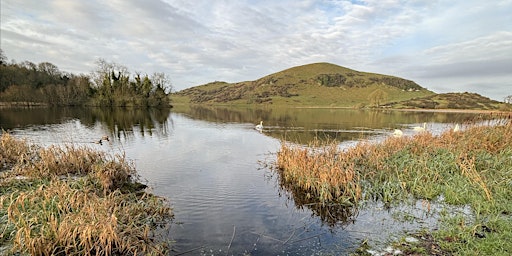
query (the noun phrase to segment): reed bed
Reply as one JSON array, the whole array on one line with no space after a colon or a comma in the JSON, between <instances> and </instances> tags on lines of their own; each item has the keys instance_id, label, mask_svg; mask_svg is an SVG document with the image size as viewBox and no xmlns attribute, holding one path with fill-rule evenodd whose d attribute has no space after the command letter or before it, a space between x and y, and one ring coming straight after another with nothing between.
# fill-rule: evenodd
<instances>
[{"instance_id":1,"label":"reed bed","mask_svg":"<svg viewBox=\"0 0 512 256\"><path fill-rule=\"evenodd\" d=\"M427 131L413 136L397 138L391 136L380 143L360 142L356 146L346 149L341 149L334 143L322 144L316 141L307 147L292 145L282 141L277 157L277 166L283 180L318 198L322 202L357 202L364 197L390 202L395 199L404 199L403 195L411 195L423 199L435 199L455 180L466 180L462 186L481 191L484 200L492 201L494 192L487 180L499 178L494 176L503 174L502 179L511 177L506 167L511 163L508 155L512 154L512 128L511 121L491 125L468 125L464 131L456 132L449 130L436 137Z\"/></svg>"},{"instance_id":2,"label":"reed bed","mask_svg":"<svg viewBox=\"0 0 512 256\"><path fill-rule=\"evenodd\" d=\"M354 169L354 163L343 160L344 154L339 154L337 147L334 143L329 145L321 146L317 140L309 147L305 148L299 147L293 147L286 143L281 143L281 148L278 154L277 161L281 176L285 186L290 186L306 191L307 198L317 198L323 203L330 203L334 202L346 205L353 205L361 196L361 187L359 183L359 178Z\"/></svg>"},{"instance_id":3,"label":"reed bed","mask_svg":"<svg viewBox=\"0 0 512 256\"><path fill-rule=\"evenodd\" d=\"M6 168L0 174L0 229L2 233L0 239L1 243L10 244L9 254L52 255L164 255L169 249L169 242L158 237L157 232L174 217L168 203L165 199L145 192L136 180L136 169L122 156L111 156L86 148L79 148L71 146L42 148L14 138L5 132L0 139L0 161Z\"/></svg>"},{"instance_id":4,"label":"reed bed","mask_svg":"<svg viewBox=\"0 0 512 256\"><path fill-rule=\"evenodd\" d=\"M447 226L436 234L447 241L459 241L459 243L447 243L441 245L449 252L472 254L476 251L482 255L512 251L512 232L501 225L512 225L512 128L511 118L501 118L493 121L466 123L461 131L448 130L436 136L428 132L398 138L391 136L379 143L361 142L352 148L341 149L334 143L324 144L314 143L306 147L294 145L283 142L277 156L277 169L280 174L280 182L296 194L298 189L323 204L330 204L340 202L351 202L355 207L369 201L381 201L388 207L407 201L423 200L470 207L472 211L471 216L457 217L464 219L463 224L449 224L451 220L446 220ZM482 227L492 227L492 232L498 239L481 248L483 243L475 236Z\"/></svg>"}]
</instances>

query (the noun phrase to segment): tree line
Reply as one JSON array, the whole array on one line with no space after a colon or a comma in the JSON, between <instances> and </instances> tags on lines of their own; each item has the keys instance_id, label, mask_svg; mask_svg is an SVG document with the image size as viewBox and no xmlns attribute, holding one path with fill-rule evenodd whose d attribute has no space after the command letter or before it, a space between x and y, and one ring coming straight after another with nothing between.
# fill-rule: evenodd
<instances>
[{"instance_id":1,"label":"tree line","mask_svg":"<svg viewBox=\"0 0 512 256\"><path fill-rule=\"evenodd\" d=\"M0 102L4 102L20 104L31 104L35 103L62 106L110 106L133 107L170 107L169 94L172 90L172 85L168 76L164 73L142 74L138 72L132 75L127 68L119 64L101 59L96 60L97 68L88 75L83 74L77 75L59 70L57 66L48 62L43 62L36 64L29 61L18 62L8 61L6 56L0 48Z\"/></svg>"}]
</instances>

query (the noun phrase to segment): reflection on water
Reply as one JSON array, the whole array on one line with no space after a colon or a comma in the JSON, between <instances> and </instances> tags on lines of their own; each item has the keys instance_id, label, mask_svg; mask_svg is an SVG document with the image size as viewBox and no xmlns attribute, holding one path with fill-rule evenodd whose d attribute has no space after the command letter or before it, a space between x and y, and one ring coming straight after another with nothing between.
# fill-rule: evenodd
<instances>
[{"instance_id":1,"label":"reflection on water","mask_svg":"<svg viewBox=\"0 0 512 256\"><path fill-rule=\"evenodd\" d=\"M315 198L310 197L308 192L302 190L292 185L286 183L279 174L278 179L280 190L288 199L292 201L297 209L302 210L306 208L311 211L313 215L319 217L321 221L331 227L342 227L350 224L354 224L359 210L356 207L338 204L333 204L331 203L327 204L321 203Z\"/></svg>"},{"instance_id":2,"label":"reflection on water","mask_svg":"<svg viewBox=\"0 0 512 256\"><path fill-rule=\"evenodd\" d=\"M362 139L381 134L387 134L395 129L404 128L423 123L447 124L462 123L473 120L477 115L472 113L448 113L377 110L347 109L290 108L278 107L256 108L242 107L190 106L176 106L172 111L184 114L191 118L218 123L247 123L255 125L262 121L264 126L263 134L279 139L301 144L308 144L315 139L326 140L334 140L339 142Z\"/></svg>"},{"instance_id":3,"label":"reflection on water","mask_svg":"<svg viewBox=\"0 0 512 256\"><path fill-rule=\"evenodd\" d=\"M120 148L129 159L133 159L140 174L156 194L168 197L174 209L175 219L168 236L175 242L171 255L190 252L184 255L241 255L245 253L252 255L345 255L357 247L365 238L386 240L393 232L411 227L406 223L394 221L390 212L382 211L378 205L371 209L360 210L332 205L320 205L310 201L304 193L288 190L276 175L268 179L269 169L260 164L274 158L282 139L306 144L314 138L328 138L343 141L386 135L396 128L404 129L427 121L429 129L446 127L449 123L462 122L475 116L470 114L450 113L431 113L329 109L245 108L211 107L185 107L175 106L172 110L73 108L0 109L0 128L14 131L15 135L32 138L44 143L61 143L69 136L72 142L90 142L107 134L113 138L109 146L92 144L101 149L118 153ZM253 128L262 120L264 127L262 134ZM422 217L420 208L417 215Z\"/></svg>"},{"instance_id":4,"label":"reflection on water","mask_svg":"<svg viewBox=\"0 0 512 256\"><path fill-rule=\"evenodd\" d=\"M99 124L105 129L109 135L115 138L127 137L132 136L135 131L141 134L151 135L155 132L159 136L167 136L169 132L168 121L170 109L119 108L93 108L71 107L65 107L63 108L0 108L0 129L11 130L18 128L31 127L46 127L50 125L56 125L77 120L82 125L88 128L92 128ZM76 129L76 127L70 127L67 129Z\"/></svg>"},{"instance_id":5,"label":"reflection on water","mask_svg":"<svg viewBox=\"0 0 512 256\"><path fill-rule=\"evenodd\" d=\"M167 120L171 110L167 108L163 109L127 108L112 108L106 109L96 108L92 108L92 111L87 113L91 113L83 118L87 118L84 123L92 124L98 121L105 125L114 137L118 138L130 136L136 130L142 135L146 134L150 136L156 133L160 136L167 136L169 132Z\"/></svg>"}]
</instances>

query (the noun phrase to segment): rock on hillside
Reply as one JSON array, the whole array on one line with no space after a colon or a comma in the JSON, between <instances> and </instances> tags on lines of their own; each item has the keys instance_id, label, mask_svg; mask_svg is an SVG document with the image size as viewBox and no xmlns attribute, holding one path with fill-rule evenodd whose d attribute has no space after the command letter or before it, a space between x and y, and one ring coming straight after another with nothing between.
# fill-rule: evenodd
<instances>
[{"instance_id":1,"label":"rock on hillside","mask_svg":"<svg viewBox=\"0 0 512 256\"><path fill-rule=\"evenodd\" d=\"M511 110L512 105L501 102L499 102L475 93L463 92L465 93L447 93L431 95L399 102L391 103L387 104L386 107L397 108L424 109L461 109L484 110Z\"/></svg>"}]
</instances>

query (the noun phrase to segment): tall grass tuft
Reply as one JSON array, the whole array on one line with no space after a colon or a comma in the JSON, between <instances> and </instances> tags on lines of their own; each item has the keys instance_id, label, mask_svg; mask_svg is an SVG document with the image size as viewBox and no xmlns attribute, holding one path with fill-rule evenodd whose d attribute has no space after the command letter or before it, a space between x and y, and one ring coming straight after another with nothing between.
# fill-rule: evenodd
<instances>
[{"instance_id":1,"label":"tall grass tuft","mask_svg":"<svg viewBox=\"0 0 512 256\"><path fill-rule=\"evenodd\" d=\"M354 169L354 163L342 160L346 155L338 154L337 147L334 143L326 146L321 146L318 141L311 143L309 148L294 147L283 142L277 157L277 165L285 185L302 189L307 192L308 198L316 198L322 203L328 203L335 202L347 205L353 205L361 196L361 188L359 184L359 178Z\"/></svg>"},{"instance_id":2,"label":"tall grass tuft","mask_svg":"<svg viewBox=\"0 0 512 256\"><path fill-rule=\"evenodd\" d=\"M25 141L16 139L8 133L4 132L0 138L0 171L6 169L12 168L15 164L24 162L31 161L33 157L31 150L31 145Z\"/></svg>"},{"instance_id":3,"label":"tall grass tuft","mask_svg":"<svg viewBox=\"0 0 512 256\"><path fill-rule=\"evenodd\" d=\"M11 165L9 170L0 173L0 214L8 217L0 219L1 241L10 245L10 254L48 255L164 255L169 249L169 242L157 236L157 231L174 216L166 199L138 190L133 190L137 171L123 156L109 156L103 153L99 153L87 148L77 148L72 146L43 148L30 145L26 142L14 139L8 133L1 136L0 160Z\"/></svg>"}]
</instances>

